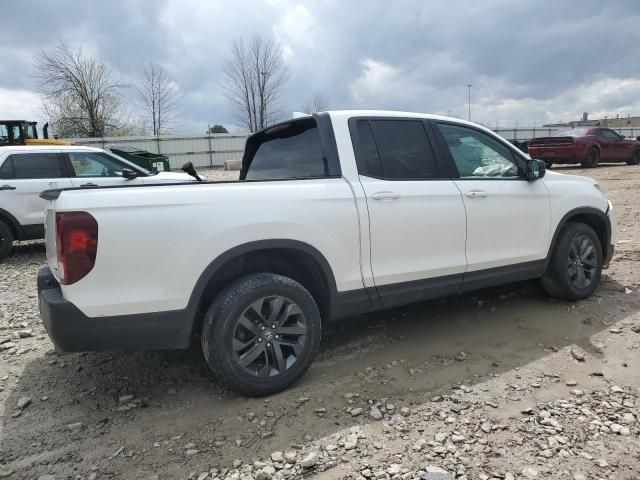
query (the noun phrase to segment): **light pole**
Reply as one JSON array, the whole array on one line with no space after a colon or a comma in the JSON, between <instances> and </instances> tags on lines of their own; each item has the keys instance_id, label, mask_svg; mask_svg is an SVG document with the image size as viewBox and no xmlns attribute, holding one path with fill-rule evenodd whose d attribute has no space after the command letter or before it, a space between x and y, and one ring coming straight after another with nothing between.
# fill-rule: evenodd
<instances>
[{"instance_id":1,"label":"light pole","mask_svg":"<svg viewBox=\"0 0 640 480\"><path fill-rule=\"evenodd\" d=\"M470 102L470 92L472 85L473 84L469 84L465 85L468 87L468 119L470 122L471 118L471 113Z\"/></svg>"}]
</instances>

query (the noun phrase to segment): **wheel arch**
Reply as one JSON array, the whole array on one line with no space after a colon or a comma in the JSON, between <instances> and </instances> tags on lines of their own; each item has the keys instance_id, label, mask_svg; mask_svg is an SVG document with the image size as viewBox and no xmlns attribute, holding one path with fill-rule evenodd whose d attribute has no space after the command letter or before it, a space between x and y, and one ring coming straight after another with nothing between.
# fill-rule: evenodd
<instances>
[{"instance_id":1,"label":"wheel arch","mask_svg":"<svg viewBox=\"0 0 640 480\"><path fill-rule=\"evenodd\" d=\"M551 256L556 246L556 243L560 232L567 223L582 223L590 226L597 234L601 244L603 258L607 257L607 251L611 237L611 225L610 220L606 213L596 208L590 207L580 207L569 211L561 219L556 228L547 254L546 265L548 266Z\"/></svg>"},{"instance_id":2,"label":"wheel arch","mask_svg":"<svg viewBox=\"0 0 640 480\"><path fill-rule=\"evenodd\" d=\"M236 278L252 273L274 273L283 275L297 281L307 289L316 301L323 320L330 317L337 294L337 289L334 275L330 265L323 254L314 247L306 243L294 240L282 239L274 239L249 242L235 247L221 254L206 267L196 283L189 301L189 309L192 313L194 335L198 333L208 306L222 289Z\"/></svg>"},{"instance_id":3,"label":"wheel arch","mask_svg":"<svg viewBox=\"0 0 640 480\"><path fill-rule=\"evenodd\" d=\"M11 230L15 240L19 240L22 235L22 229L17 219L7 211L3 209L0 209L0 221L3 221L8 224Z\"/></svg>"},{"instance_id":4,"label":"wheel arch","mask_svg":"<svg viewBox=\"0 0 640 480\"><path fill-rule=\"evenodd\" d=\"M596 148L600 154L601 150L601 147L599 143L595 142L593 143L588 145L587 149L587 153L592 148Z\"/></svg>"}]
</instances>

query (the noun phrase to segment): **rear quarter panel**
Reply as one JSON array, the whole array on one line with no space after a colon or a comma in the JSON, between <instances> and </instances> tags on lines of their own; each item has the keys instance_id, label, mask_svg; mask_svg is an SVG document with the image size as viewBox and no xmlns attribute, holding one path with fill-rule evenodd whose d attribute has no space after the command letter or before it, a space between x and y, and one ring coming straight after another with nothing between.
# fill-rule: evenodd
<instances>
[{"instance_id":1,"label":"rear quarter panel","mask_svg":"<svg viewBox=\"0 0 640 480\"><path fill-rule=\"evenodd\" d=\"M98 251L95 267L86 277L74 285L62 286L64 296L87 315L93 317L175 310L184 308L198 279L207 266L220 255L233 247L257 240L288 239L308 243L321 252L332 267L339 291L361 288L359 228L353 195L347 183L342 178L328 179L133 188L127 189L103 189L63 192L56 205L58 211L82 210L90 212L97 219L99 230Z\"/></svg>"}]
</instances>

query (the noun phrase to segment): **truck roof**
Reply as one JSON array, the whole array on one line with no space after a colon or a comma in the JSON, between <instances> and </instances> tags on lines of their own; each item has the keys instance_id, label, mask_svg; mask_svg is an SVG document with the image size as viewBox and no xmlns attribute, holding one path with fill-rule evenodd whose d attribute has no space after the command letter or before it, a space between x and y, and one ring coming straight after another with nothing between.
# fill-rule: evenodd
<instances>
[{"instance_id":1,"label":"truck roof","mask_svg":"<svg viewBox=\"0 0 640 480\"><path fill-rule=\"evenodd\" d=\"M439 115L414 112L390 110L380 110L352 109L350 110L330 110L326 112L333 118L344 117L348 118L361 116L376 117L405 117L420 118L436 120L444 120L455 121L456 123L467 124L475 126L478 124L458 118L450 117Z\"/></svg>"},{"instance_id":2,"label":"truck roof","mask_svg":"<svg viewBox=\"0 0 640 480\"><path fill-rule=\"evenodd\" d=\"M474 128L481 129L495 136L495 132L484 126L463 119L438 115L415 112L388 110L367 110L351 109L349 110L330 110L317 113L313 115L328 114L332 120L346 121L350 118L365 117L396 118L406 118L423 119L454 122L458 124L473 126ZM311 115L301 115L269 126L261 130L250 135L249 138L262 135L269 132L278 127L296 122L303 122L308 120L314 116Z\"/></svg>"},{"instance_id":3,"label":"truck roof","mask_svg":"<svg viewBox=\"0 0 640 480\"><path fill-rule=\"evenodd\" d=\"M38 152L50 150L55 151L86 151L105 152L102 149L93 147L83 146L61 145L10 145L8 146L0 146L0 154L11 152L23 153L28 152Z\"/></svg>"}]
</instances>

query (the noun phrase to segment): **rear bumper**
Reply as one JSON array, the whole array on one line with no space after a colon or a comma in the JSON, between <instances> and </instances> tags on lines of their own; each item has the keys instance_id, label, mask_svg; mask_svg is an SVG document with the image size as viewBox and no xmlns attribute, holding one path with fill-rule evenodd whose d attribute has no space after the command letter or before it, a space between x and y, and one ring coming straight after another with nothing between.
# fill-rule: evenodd
<instances>
[{"instance_id":1,"label":"rear bumper","mask_svg":"<svg viewBox=\"0 0 640 480\"><path fill-rule=\"evenodd\" d=\"M533 146L529 146L528 152L531 157L543 160L548 163L562 164L563 163L579 163L583 161L587 152L585 149L576 147L555 147Z\"/></svg>"},{"instance_id":2,"label":"rear bumper","mask_svg":"<svg viewBox=\"0 0 640 480\"><path fill-rule=\"evenodd\" d=\"M115 351L173 349L188 348L191 338L193 321L185 310L93 318L85 315L73 304L65 299L58 283L47 266L38 271L37 279L40 315L48 334L57 350L67 352L92 351Z\"/></svg>"}]
</instances>

